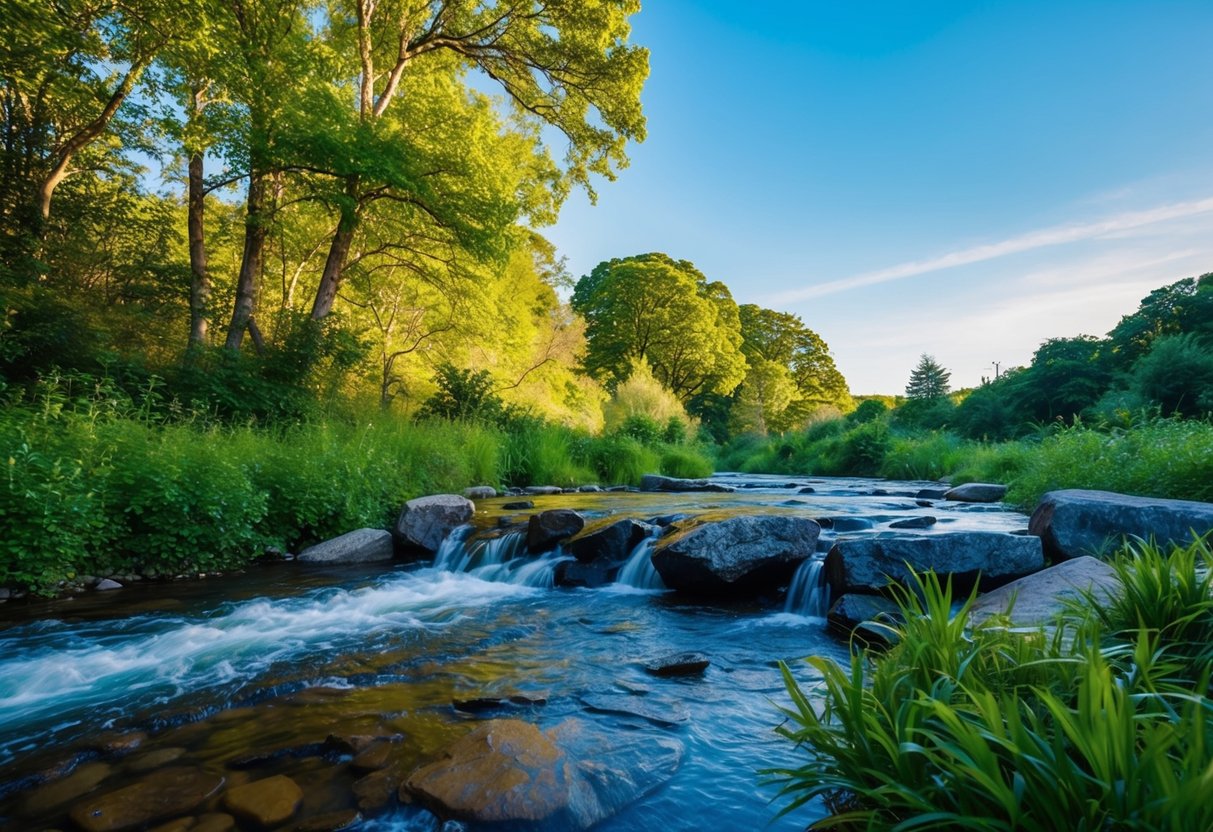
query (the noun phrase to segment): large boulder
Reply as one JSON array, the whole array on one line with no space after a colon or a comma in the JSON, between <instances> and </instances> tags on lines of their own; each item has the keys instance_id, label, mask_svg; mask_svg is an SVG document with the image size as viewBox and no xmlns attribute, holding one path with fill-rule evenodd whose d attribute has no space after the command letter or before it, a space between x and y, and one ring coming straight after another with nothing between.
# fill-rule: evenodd
<instances>
[{"instance_id":1,"label":"large boulder","mask_svg":"<svg viewBox=\"0 0 1213 832\"><path fill-rule=\"evenodd\" d=\"M302 551L297 558L298 562L328 565L390 561L394 555L393 535L382 529L362 528L317 544Z\"/></svg>"},{"instance_id":2,"label":"large boulder","mask_svg":"<svg viewBox=\"0 0 1213 832\"><path fill-rule=\"evenodd\" d=\"M627 559L635 547L655 530L652 525L632 519L625 519L596 525L584 529L565 543L565 549L579 561L586 563L597 561L610 562L621 562Z\"/></svg>"},{"instance_id":3,"label":"large boulder","mask_svg":"<svg viewBox=\"0 0 1213 832\"><path fill-rule=\"evenodd\" d=\"M553 509L531 516L527 527L527 546L530 551L536 553L552 549L559 543L578 533L584 528L585 520L578 512L568 509Z\"/></svg>"},{"instance_id":4,"label":"large boulder","mask_svg":"<svg viewBox=\"0 0 1213 832\"><path fill-rule=\"evenodd\" d=\"M642 478L639 490L649 492L734 492L734 488L716 483L703 479L683 479L651 474L646 474Z\"/></svg>"},{"instance_id":5,"label":"large boulder","mask_svg":"<svg viewBox=\"0 0 1213 832\"><path fill-rule=\"evenodd\" d=\"M1160 544L1185 544L1192 541L1194 535L1204 535L1213 530L1213 503L1140 497L1093 490L1059 490L1045 494L1030 518L1029 531L1042 539L1047 554L1054 561L1089 555L1100 556L1118 545L1125 536L1152 538Z\"/></svg>"},{"instance_id":6,"label":"large boulder","mask_svg":"<svg viewBox=\"0 0 1213 832\"><path fill-rule=\"evenodd\" d=\"M943 499L951 501L985 503L993 503L1002 500L1005 496L1008 489L1006 485L987 483L978 483L974 482L961 485L950 489L943 494Z\"/></svg>"},{"instance_id":7,"label":"large boulder","mask_svg":"<svg viewBox=\"0 0 1213 832\"><path fill-rule=\"evenodd\" d=\"M475 505L464 496L447 494L417 498L406 503L399 516L395 528L395 536L403 546L435 553L443 541L455 528L470 522L475 512Z\"/></svg>"},{"instance_id":8,"label":"large boulder","mask_svg":"<svg viewBox=\"0 0 1213 832\"><path fill-rule=\"evenodd\" d=\"M580 722L572 719L546 732L521 720L501 719L485 722L447 748L440 759L413 772L401 788L402 798L415 798L441 818L538 830L583 830L605 819L660 785L675 772L682 758L682 746L670 738L642 736L635 732L608 734L590 731Z\"/></svg>"},{"instance_id":9,"label":"large boulder","mask_svg":"<svg viewBox=\"0 0 1213 832\"><path fill-rule=\"evenodd\" d=\"M651 560L666 585L675 590L708 596L748 594L771 590L788 580L799 564L813 554L821 527L814 520L783 515L742 515L720 521L695 524L677 530L658 543Z\"/></svg>"},{"instance_id":10,"label":"large boulder","mask_svg":"<svg viewBox=\"0 0 1213 832\"><path fill-rule=\"evenodd\" d=\"M910 569L920 573L931 570L942 576L951 575L955 586L962 591L980 578L983 586L992 587L1043 568L1044 560L1039 538L1028 535L999 532L978 532L974 531L931 535L884 533L867 537L838 540L827 555L825 566L827 581L834 597L854 592L871 593L882 591L890 582L906 583L911 577Z\"/></svg>"},{"instance_id":11,"label":"large boulder","mask_svg":"<svg viewBox=\"0 0 1213 832\"><path fill-rule=\"evenodd\" d=\"M1065 608L1068 602L1092 594L1097 602L1105 602L1121 591L1121 583L1114 569L1106 563L1093 557L1085 556L1067 561L1014 581L979 597L972 606L970 616L973 621L980 622L994 615L1008 614L1012 624L1018 626L1035 626L1047 623L1056 618Z\"/></svg>"}]
</instances>

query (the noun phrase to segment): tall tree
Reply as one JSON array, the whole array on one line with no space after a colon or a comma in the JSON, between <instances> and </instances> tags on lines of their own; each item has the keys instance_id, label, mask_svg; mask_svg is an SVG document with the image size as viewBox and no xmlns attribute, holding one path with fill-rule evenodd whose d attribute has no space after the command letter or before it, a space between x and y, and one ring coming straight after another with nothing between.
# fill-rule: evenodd
<instances>
[{"instance_id":1,"label":"tall tree","mask_svg":"<svg viewBox=\"0 0 1213 832\"><path fill-rule=\"evenodd\" d=\"M357 57L351 83L356 89L356 119L347 119L348 130L379 142L378 155L346 153L330 168L342 184L335 198L339 215L312 308L312 319L320 320L331 313L358 225L368 203L384 198L410 201L427 212L440 213L429 183L408 173L431 176L404 158L414 150L384 118L408 86L402 80L419 66L438 61L444 71L470 89L467 72L474 69L493 80L506 93L518 118L557 128L569 141L562 181L553 184L561 196L570 182L590 187L592 173L612 178L616 169L626 164L625 142L644 139L644 127L638 95L647 73L647 50L629 44L629 17L639 9L638 0L496 0L343 0L338 2L330 24ZM405 125L412 132L425 129L414 122Z\"/></svg>"},{"instance_id":2,"label":"tall tree","mask_svg":"<svg viewBox=\"0 0 1213 832\"><path fill-rule=\"evenodd\" d=\"M943 368L931 355L923 354L918 364L912 372L906 388L906 397L911 400L928 400L941 399L949 393L950 372Z\"/></svg>"},{"instance_id":3,"label":"tall tree","mask_svg":"<svg viewBox=\"0 0 1213 832\"><path fill-rule=\"evenodd\" d=\"M588 346L584 365L591 374L611 386L625 379L635 358L647 360L657 378L685 403L700 392L731 393L744 378L746 363L740 348L742 342L737 306L723 283L711 282L688 261L677 261L659 252L602 262L578 281L572 299L573 309L586 318Z\"/></svg>"}]
</instances>

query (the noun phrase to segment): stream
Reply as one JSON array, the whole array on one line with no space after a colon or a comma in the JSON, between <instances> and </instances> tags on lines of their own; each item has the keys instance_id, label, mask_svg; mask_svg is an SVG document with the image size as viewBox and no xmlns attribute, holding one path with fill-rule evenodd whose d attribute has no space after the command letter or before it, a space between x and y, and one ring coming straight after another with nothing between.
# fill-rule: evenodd
<instances>
[{"instance_id":1,"label":"stream","mask_svg":"<svg viewBox=\"0 0 1213 832\"><path fill-rule=\"evenodd\" d=\"M404 776L486 717L518 718L546 729L573 718L600 730L645 739L673 738L683 745L682 762L668 781L594 828L605 830L800 830L826 812L815 803L778 818L777 788L761 781L759 769L802 764L804 755L774 733L787 697L775 662L786 659L803 686L814 682L810 666L796 660L813 654L846 661L848 646L826 630L819 560L802 565L786 596L708 605L667 592L648 561L654 539L640 542L615 584L595 589L554 587L553 578L563 552L529 557L517 536L498 532L499 517L560 507L575 509L589 518L776 511L835 520L818 543L822 553L836 536L879 533L894 521L927 514L939 519L928 532L1026 529L1026 518L1001 506L924 501L916 496L936 483L722 474L713 481L737 489L731 493L586 493L532 497L535 508L513 513L501 508L516 497L478 501L474 525L449 538L432 562L327 569L287 563L255 567L240 575L126 589L51 602L0 606L0 827L10 830L68 828L68 812L80 801L124 787L162 766L188 766L224 776L229 785L287 773L305 792L297 823L364 805L363 817L348 829L454 831L475 826L439 822L425 810L370 794L361 773L335 761L331 737L391 737ZM705 654L712 664L698 677L658 678L645 671L650 660L691 650Z\"/></svg>"}]
</instances>

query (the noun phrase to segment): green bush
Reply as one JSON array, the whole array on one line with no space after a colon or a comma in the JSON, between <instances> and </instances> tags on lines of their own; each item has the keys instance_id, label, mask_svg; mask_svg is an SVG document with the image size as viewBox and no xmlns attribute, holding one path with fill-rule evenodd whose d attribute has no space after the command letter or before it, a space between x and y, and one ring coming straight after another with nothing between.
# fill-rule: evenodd
<instances>
[{"instance_id":1,"label":"green bush","mask_svg":"<svg viewBox=\"0 0 1213 832\"><path fill-rule=\"evenodd\" d=\"M974 628L966 625L973 596L954 610L950 586L928 573L898 598L905 625L893 628L897 644L883 655L854 654L848 667L820 658L807 659L822 681L808 695L785 665L781 666L792 707L781 709L787 721L777 731L805 752L805 765L764 772L782 787L786 813L821 797L833 814L812 828L881 830L954 829L1043 832L1110 829L1183 830L1212 828L1213 806L1206 797L1213 784L1213 707L1207 695L1212 668L1207 652L1186 666L1169 660L1169 649L1147 625L1114 630L1097 618L1083 617L1062 621L1052 635L1009 628L996 618ZM1160 601L1173 613L1189 608L1175 598L1209 579L1200 577L1193 556L1169 558L1162 591L1128 595L1123 609L1108 618L1137 621ZM1121 574L1136 575L1131 553L1122 555ZM1159 584L1152 563L1141 583ZM1209 600L1206 592L1197 611L1207 621Z\"/></svg>"},{"instance_id":2,"label":"green bush","mask_svg":"<svg viewBox=\"0 0 1213 832\"><path fill-rule=\"evenodd\" d=\"M701 478L710 476L714 469L713 463L707 458L692 449L683 447L670 447L661 455L660 464L660 473L673 477L686 478Z\"/></svg>"}]
</instances>

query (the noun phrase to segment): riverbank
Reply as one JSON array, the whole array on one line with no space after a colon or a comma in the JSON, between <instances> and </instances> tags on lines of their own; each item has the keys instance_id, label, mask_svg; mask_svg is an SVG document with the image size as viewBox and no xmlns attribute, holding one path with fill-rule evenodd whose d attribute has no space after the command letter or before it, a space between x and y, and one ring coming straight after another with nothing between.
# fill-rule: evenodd
<instances>
[{"instance_id":1,"label":"riverbank","mask_svg":"<svg viewBox=\"0 0 1213 832\"><path fill-rule=\"evenodd\" d=\"M90 578L161 579L236 570L259 558L289 552L360 527L387 528L405 500L425 494L462 491L469 486L637 484L643 474L659 471L674 476L706 476L713 463L699 447L683 443L646 442L628 435L596 436L534 420L520 420L511 429L442 420L418 422L374 411L363 419L337 417L268 428L167 420L109 400L43 400L24 406L9 406L0 415L0 460L6 461L6 474L0 482L0 588L54 595L88 583Z\"/></svg>"}]
</instances>

